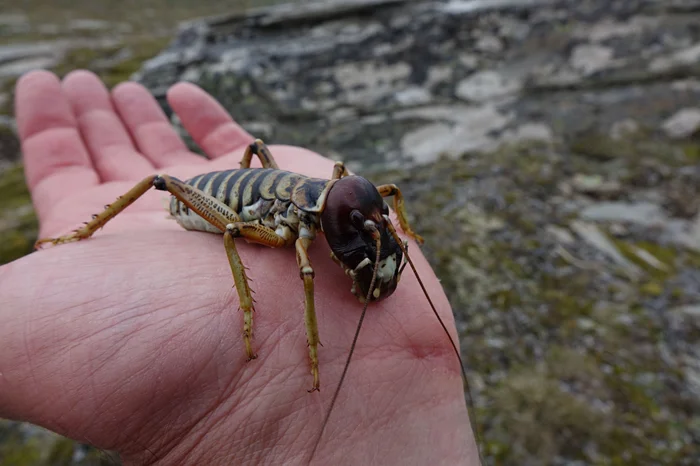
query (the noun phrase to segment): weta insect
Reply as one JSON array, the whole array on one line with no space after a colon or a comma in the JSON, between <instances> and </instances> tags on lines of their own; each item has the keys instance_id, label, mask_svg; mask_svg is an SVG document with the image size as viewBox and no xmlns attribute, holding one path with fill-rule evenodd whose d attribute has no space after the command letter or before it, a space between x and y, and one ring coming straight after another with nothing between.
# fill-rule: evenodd
<instances>
[{"instance_id":1,"label":"weta insect","mask_svg":"<svg viewBox=\"0 0 700 466\"><path fill-rule=\"evenodd\" d=\"M404 268L408 263L417 274L407 251L408 243L400 238L389 217L389 208L382 198L393 196L394 208L403 231L422 245L423 239L409 227L401 191L393 183L376 187L364 178L350 174L342 162L336 163L330 179L311 178L280 169L266 145L259 138L245 149L240 168L202 174L185 181L164 174L147 177L80 228L67 235L37 240L36 246L46 243L58 244L87 239L152 187L171 194L169 209L171 215L185 229L223 234L224 244L244 318L243 333L246 353L249 361L256 358L251 341L253 330L253 301L245 269L237 251L234 239L239 238L270 247L295 247L298 265L305 292L305 324L313 383L309 392L321 390L317 349L319 338L314 301L314 271L307 252L319 231L323 232L332 252L331 257L352 280L352 292L364 306L341 379L335 392L314 449L318 444L346 375L368 304L388 297L395 291ZM419 278L420 285L454 349L466 380L460 354ZM249 168L253 155L259 158L263 168Z\"/></svg>"}]
</instances>

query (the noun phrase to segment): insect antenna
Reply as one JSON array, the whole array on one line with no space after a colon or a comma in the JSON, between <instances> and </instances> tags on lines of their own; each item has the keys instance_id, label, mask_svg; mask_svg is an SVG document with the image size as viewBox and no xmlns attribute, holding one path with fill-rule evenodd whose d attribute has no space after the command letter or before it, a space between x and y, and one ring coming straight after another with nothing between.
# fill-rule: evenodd
<instances>
[{"instance_id":1,"label":"insect antenna","mask_svg":"<svg viewBox=\"0 0 700 466\"><path fill-rule=\"evenodd\" d=\"M376 243L376 256L372 278L362 311L345 365L338 385L335 391L328 411L323 422L321 429L314 445L309 458L310 463L316 451L335 404L339 393L344 381L358 338L370 299L372 295L376 281L380 261L381 239L380 235L377 229L372 227L371 231Z\"/></svg>"},{"instance_id":2,"label":"insect antenna","mask_svg":"<svg viewBox=\"0 0 700 466\"><path fill-rule=\"evenodd\" d=\"M442 319L439 315L428 293L419 276L416 268L408 254L408 251L389 218L385 215L388 229L398 244L411 267L426 298L427 299L434 314L438 320L448 338L455 353L459 361L464 385L466 389L469 406L474 414L475 409L466 373L460 352L451 337L447 328ZM480 463L484 463L481 456L479 434L475 424L472 420L472 416L469 416L472 430L477 438L477 451L479 455Z\"/></svg>"}]
</instances>

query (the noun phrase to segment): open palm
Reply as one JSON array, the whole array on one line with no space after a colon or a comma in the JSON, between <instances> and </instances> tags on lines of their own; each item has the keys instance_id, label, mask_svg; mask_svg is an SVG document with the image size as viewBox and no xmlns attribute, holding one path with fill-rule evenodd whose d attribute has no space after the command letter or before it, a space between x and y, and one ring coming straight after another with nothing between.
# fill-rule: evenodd
<instances>
[{"instance_id":1,"label":"open palm","mask_svg":"<svg viewBox=\"0 0 700 466\"><path fill-rule=\"evenodd\" d=\"M362 307L350 293L350 281L331 260L322 234L309 250L316 275L316 306L321 344L319 351L321 392L308 393L311 381L303 320L304 294L293 249L271 249L238 241L241 259L248 268L256 304L253 344L259 358L247 363L242 336L242 319L221 235L185 231L169 218L163 204L168 195L153 189L87 240L44 249L0 268L0 416L32 422L97 447L118 451L126 464L306 464L340 375ZM191 135L212 159L208 160L189 152L146 89L134 83L123 83L110 93L93 74L78 70L61 81L48 72L31 72L17 83L16 109L28 183L39 218L41 238L70 232L149 174L166 173L183 179L207 171L238 167L245 146L253 140L211 97L193 85L181 83L170 90L168 100ZM316 464L477 464L457 362L449 342L429 308L413 274L407 271L395 295L370 307L346 381L315 457ZM270 145L281 168L324 178L331 177L333 162L302 148ZM455 339L454 324L444 292L414 242L412 258Z\"/></svg>"}]
</instances>

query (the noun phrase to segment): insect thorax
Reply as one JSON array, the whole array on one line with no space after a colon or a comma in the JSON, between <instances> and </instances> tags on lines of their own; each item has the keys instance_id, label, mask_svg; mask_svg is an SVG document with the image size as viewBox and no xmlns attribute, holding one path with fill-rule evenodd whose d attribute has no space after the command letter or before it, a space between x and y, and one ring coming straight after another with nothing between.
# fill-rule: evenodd
<instances>
[{"instance_id":1,"label":"insect thorax","mask_svg":"<svg viewBox=\"0 0 700 466\"><path fill-rule=\"evenodd\" d=\"M305 237L314 239L320 227L320 215L318 211L328 189L329 180L314 179L282 170L254 168L250 169L236 169L206 173L185 181L186 184L193 186L222 202L238 215L243 222L257 222L275 230L278 235L284 237ZM169 208L170 213L184 229L220 233L218 229L190 209L172 195Z\"/></svg>"}]
</instances>

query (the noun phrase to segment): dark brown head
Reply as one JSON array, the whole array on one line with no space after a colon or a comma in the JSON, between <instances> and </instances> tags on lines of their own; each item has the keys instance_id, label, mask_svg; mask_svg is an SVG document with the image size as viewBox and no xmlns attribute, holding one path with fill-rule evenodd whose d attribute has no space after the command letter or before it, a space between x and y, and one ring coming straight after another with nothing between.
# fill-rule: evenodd
<instances>
[{"instance_id":1,"label":"dark brown head","mask_svg":"<svg viewBox=\"0 0 700 466\"><path fill-rule=\"evenodd\" d=\"M369 301L378 301L391 295L395 290L400 277L400 270L403 258L401 249L389 231L386 225L389 212L388 207L374 185L364 178L357 176L349 176L339 179L330 189L321 219L322 228L331 249L343 268L353 280L352 292L363 302L369 291L376 259L376 237L377 231L380 239L380 259L373 293Z\"/></svg>"}]
</instances>

